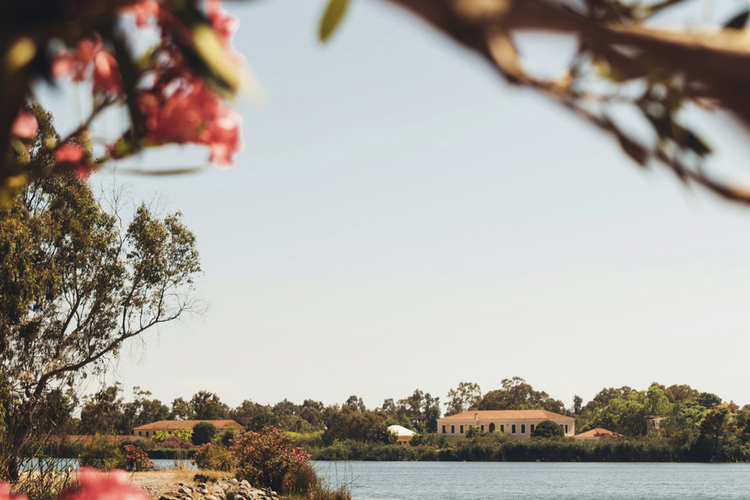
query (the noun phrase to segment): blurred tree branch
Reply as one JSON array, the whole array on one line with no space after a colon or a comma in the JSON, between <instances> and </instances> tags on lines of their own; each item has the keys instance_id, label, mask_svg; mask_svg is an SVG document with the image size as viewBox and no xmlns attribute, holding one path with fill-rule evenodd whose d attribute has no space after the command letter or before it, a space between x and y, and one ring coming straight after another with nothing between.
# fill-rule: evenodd
<instances>
[{"instance_id":1,"label":"blurred tree branch","mask_svg":"<svg viewBox=\"0 0 750 500\"><path fill-rule=\"evenodd\" d=\"M496 69L509 83L533 88L563 105L618 140L624 152L643 167L655 161L669 168L684 184L696 183L729 200L750 205L750 190L714 176L704 168L702 160L712 151L702 139L678 119L678 111L688 103L729 111L745 125L750 125L750 97L747 90L750 79L750 45L744 28L748 17L748 11L741 12L724 25L701 31L672 31L646 26L653 15L691 0L669 0L649 5L608 0L585 0L581 9L562 2L538 0L384 0L414 14L442 33L481 57ZM526 71L513 37L517 32L530 30L553 32L575 36L578 41L578 52L564 76L550 80L539 79ZM624 102L620 93L598 94L587 89L587 82L594 75L618 87L637 80L644 83L642 93L625 100L637 109L652 127L658 139L654 145L645 144L621 129L609 113L608 104Z\"/></svg>"}]
</instances>

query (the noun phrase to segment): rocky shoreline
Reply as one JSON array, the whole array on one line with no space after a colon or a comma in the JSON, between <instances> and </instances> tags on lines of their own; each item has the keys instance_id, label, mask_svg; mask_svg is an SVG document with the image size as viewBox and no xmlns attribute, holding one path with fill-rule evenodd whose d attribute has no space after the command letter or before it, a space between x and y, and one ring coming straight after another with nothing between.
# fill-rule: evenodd
<instances>
[{"instance_id":1,"label":"rocky shoreline","mask_svg":"<svg viewBox=\"0 0 750 500\"><path fill-rule=\"evenodd\" d=\"M142 486L149 494L152 500L285 500L279 494L269 488L261 489L253 488L247 480L239 481L235 477L227 476L208 478L199 478L203 481L195 481L196 471L182 471L174 472L166 471L161 472L135 473L132 478L133 482Z\"/></svg>"}]
</instances>

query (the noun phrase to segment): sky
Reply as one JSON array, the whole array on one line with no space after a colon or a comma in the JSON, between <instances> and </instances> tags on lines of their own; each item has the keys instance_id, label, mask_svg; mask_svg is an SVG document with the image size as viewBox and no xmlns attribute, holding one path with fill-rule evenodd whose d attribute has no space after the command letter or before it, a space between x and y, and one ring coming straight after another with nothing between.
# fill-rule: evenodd
<instances>
[{"instance_id":1,"label":"sky","mask_svg":"<svg viewBox=\"0 0 750 500\"><path fill-rule=\"evenodd\" d=\"M235 104L243 119L244 148L233 169L159 178L129 175L110 167L90 179L91 186L125 185L133 199L157 199L167 212L179 211L195 234L204 272L197 285L207 312L148 333L125 349L101 383L121 382L128 397L133 386L141 386L166 403L207 389L234 408L247 398L261 404L310 399L339 404L355 393L371 408L388 398L401 399L418 389L442 398L461 382L477 382L484 393L500 387L502 379L518 376L571 407L575 393L587 401L604 387L686 384L740 404L750 403L745 354L750 350L747 304L750 293L750 211L685 188L663 171L637 169L610 139L535 92L509 87L483 62L385 2L357 0L330 44L319 44L315 35L325 1L288 0L228 4L241 23L234 41L263 92L248 92ZM698 129L713 133L716 168L740 173L749 154L745 133L725 117L695 114ZM521 47L547 71L571 53L569 40L536 36ZM205 151L170 148L136 158L137 167L190 166L204 161ZM75 122L81 103L50 91L42 95L62 128Z\"/></svg>"}]
</instances>

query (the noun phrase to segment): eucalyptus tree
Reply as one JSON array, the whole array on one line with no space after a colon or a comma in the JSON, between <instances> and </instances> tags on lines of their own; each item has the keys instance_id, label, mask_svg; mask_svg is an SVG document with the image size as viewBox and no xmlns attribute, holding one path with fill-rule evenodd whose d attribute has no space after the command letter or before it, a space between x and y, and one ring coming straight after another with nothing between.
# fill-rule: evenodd
<instances>
[{"instance_id":1,"label":"eucalyptus tree","mask_svg":"<svg viewBox=\"0 0 750 500\"><path fill-rule=\"evenodd\" d=\"M183 224L179 213L159 218L145 205L138 205L129 224L118 214L106 213L91 191L74 173L37 180L25 187L22 194L0 209L0 403L0 477L15 479L18 475L18 456L24 444L37 429L45 398L50 391L72 386L83 377L103 371L127 341L197 308L194 279L201 271L194 236ZM40 134L54 134L51 124L46 131L41 127Z\"/></svg>"}]
</instances>

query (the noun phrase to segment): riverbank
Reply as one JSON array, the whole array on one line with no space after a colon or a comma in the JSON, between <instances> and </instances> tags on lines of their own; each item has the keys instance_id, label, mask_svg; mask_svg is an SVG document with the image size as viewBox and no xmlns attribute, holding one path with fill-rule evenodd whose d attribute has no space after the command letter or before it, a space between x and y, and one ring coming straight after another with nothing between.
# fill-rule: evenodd
<instances>
[{"instance_id":1,"label":"riverbank","mask_svg":"<svg viewBox=\"0 0 750 500\"><path fill-rule=\"evenodd\" d=\"M214 472L198 473L191 470L174 470L171 471L137 472L132 474L131 480L145 489L152 500L280 500L282 497L269 489L259 489L251 487L247 481L239 481L229 473Z\"/></svg>"},{"instance_id":2,"label":"riverbank","mask_svg":"<svg viewBox=\"0 0 750 500\"><path fill-rule=\"evenodd\" d=\"M382 445L348 441L342 441L328 447L310 450L314 461L373 461L464 462L703 462L726 463L750 462L750 450L740 445L710 447L701 441L680 445L672 444L664 440L607 440L599 442L572 442L564 440L531 439L523 440L498 440L493 437L481 437L470 440L462 440L455 447Z\"/></svg>"}]
</instances>

